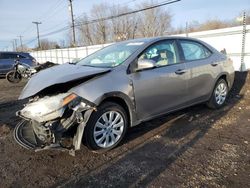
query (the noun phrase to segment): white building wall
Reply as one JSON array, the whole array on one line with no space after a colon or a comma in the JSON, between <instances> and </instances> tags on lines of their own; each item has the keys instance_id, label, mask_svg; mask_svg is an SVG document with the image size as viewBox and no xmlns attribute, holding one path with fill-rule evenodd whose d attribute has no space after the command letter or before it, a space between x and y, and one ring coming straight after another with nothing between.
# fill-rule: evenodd
<instances>
[{"instance_id":1,"label":"white building wall","mask_svg":"<svg viewBox=\"0 0 250 188\"><path fill-rule=\"evenodd\" d=\"M206 42L220 51L225 48L229 57L234 61L234 66L236 70L240 70L242 49L242 38L243 26L238 26L240 27L235 27L222 29L205 31L199 32L189 33L188 36L190 37L197 38ZM66 63L71 61L76 58L83 58L92 53L106 46L111 44L104 44L102 45L97 45L82 47L73 48L55 49L50 50L38 51L31 52L31 54L38 62L43 63L47 61L51 61L60 64ZM247 30L246 34L245 47L244 61L247 69L250 69L250 25L247 25L246 30ZM186 34L181 34L180 36L186 36Z\"/></svg>"},{"instance_id":2,"label":"white building wall","mask_svg":"<svg viewBox=\"0 0 250 188\"><path fill-rule=\"evenodd\" d=\"M241 61L242 47L243 28L244 27L240 26L239 27L235 27L222 29L214 30L199 32L189 33L189 37L197 38L206 42L217 49L219 51L220 51L225 48L229 57L233 60L234 64L235 70L240 70ZM250 25L247 25L246 29L245 48L244 61L247 69L250 69ZM186 36L184 33L183 35L179 35L182 36Z\"/></svg>"}]
</instances>

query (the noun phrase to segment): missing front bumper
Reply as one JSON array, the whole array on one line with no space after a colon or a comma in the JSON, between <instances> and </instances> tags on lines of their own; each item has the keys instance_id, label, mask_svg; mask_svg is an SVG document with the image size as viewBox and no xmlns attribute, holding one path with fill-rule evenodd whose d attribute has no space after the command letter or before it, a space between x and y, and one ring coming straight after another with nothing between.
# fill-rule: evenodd
<instances>
[{"instance_id":1,"label":"missing front bumper","mask_svg":"<svg viewBox=\"0 0 250 188\"><path fill-rule=\"evenodd\" d=\"M19 144L23 147L27 149L35 149L39 146L38 145L37 139L35 135L32 127L29 121L23 120L22 121L18 123L14 130L14 138L18 144Z\"/></svg>"},{"instance_id":2,"label":"missing front bumper","mask_svg":"<svg viewBox=\"0 0 250 188\"><path fill-rule=\"evenodd\" d=\"M58 144L43 145L40 140L39 140L35 134L31 124L30 121L24 120L23 120L19 123L18 123L14 130L14 138L17 143L23 147L30 150L39 151L52 149L54 150L69 151L71 155L72 153L73 147L63 147L62 145Z\"/></svg>"},{"instance_id":3,"label":"missing front bumper","mask_svg":"<svg viewBox=\"0 0 250 188\"><path fill-rule=\"evenodd\" d=\"M54 149L64 151L69 151L69 155L75 156L75 151L80 149L80 146L82 142L83 133L87 122L90 116L94 109L93 107L92 109L90 109L85 111L83 117L81 112L77 113L79 117L77 118L78 122L79 123L75 134L73 138L72 144L70 147L66 147L60 143L61 139L60 141L59 139L57 143L53 143L45 145L36 135L32 126L32 122L28 120L23 120L19 123L17 125L14 131L14 137L17 143L23 147L27 149L31 149L35 151L48 150Z\"/></svg>"}]
</instances>

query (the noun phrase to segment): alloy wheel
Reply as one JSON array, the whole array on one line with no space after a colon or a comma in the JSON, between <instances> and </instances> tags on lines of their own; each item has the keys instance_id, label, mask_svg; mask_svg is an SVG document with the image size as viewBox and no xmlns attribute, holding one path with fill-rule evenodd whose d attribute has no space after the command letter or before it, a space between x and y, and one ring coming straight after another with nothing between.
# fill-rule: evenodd
<instances>
[{"instance_id":1,"label":"alloy wheel","mask_svg":"<svg viewBox=\"0 0 250 188\"><path fill-rule=\"evenodd\" d=\"M219 84L218 85L215 90L215 95L216 103L219 105L221 105L225 102L228 90L227 92L227 85L223 82L222 82Z\"/></svg>"},{"instance_id":2,"label":"alloy wheel","mask_svg":"<svg viewBox=\"0 0 250 188\"><path fill-rule=\"evenodd\" d=\"M108 111L101 115L101 116L97 121L94 127L94 133L93 131L94 140L97 145L102 148L108 148L112 146L117 143L121 136L124 130L124 121L123 117L120 112L114 111Z\"/></svg>"}]
</instances>

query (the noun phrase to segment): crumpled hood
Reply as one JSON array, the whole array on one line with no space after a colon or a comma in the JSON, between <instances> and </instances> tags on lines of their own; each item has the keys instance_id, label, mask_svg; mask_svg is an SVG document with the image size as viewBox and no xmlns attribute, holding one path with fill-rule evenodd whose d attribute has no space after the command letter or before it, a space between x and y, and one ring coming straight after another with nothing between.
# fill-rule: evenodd
<instances>
[{"instance_id":1,"label":"crumpled hood","mask_svg":"<svg viewBox=\"0 0 250 188\"><path fill-rule=\"evenodd\" d=\"M66 83L70 81L81 79L85 77L92 76L96 74L107 72L111 69L107 68L100 68L92 67L70 64L65 64L61 65L58 65L44 70L32 76L32 77L27 83L19 97L19 99L23 99L34 95L46 88L53 85Z\"/></svg>"}]
</instances>

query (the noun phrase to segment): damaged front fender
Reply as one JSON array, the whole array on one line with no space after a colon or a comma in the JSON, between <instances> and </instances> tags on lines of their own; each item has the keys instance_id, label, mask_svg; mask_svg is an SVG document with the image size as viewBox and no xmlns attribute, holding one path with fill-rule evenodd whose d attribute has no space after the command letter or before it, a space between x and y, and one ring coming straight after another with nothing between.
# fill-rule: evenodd
<instances>
[{"instance_id":1,"label":"damaged front fender","mask_svg":"<svg viewBox=\"0 0 250 188\"><path fill-rule=\"evenodd\" d=\"M32 77L27 83L19 97L19 99L23 99L31 97L35 95L36 95L44 90L49 90L54 87L57 87L61 89L65 88L65 84L70 83L74 86L73 82L79 82L77 81L83 82L96 76L101 74L105 74L111 70L108 68L96 68L77 65L67 64L63 64L61 65L55 66L41 71L34 75ZM68 88L66 87L66 89L70 89Z\"/></svg>"}]
</instances>

